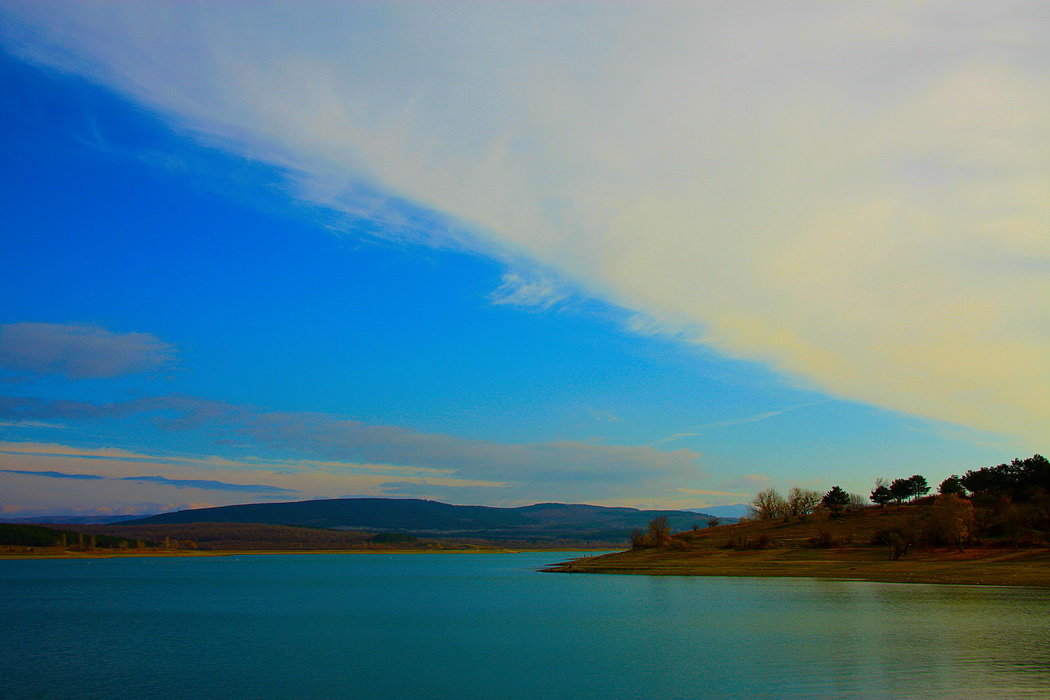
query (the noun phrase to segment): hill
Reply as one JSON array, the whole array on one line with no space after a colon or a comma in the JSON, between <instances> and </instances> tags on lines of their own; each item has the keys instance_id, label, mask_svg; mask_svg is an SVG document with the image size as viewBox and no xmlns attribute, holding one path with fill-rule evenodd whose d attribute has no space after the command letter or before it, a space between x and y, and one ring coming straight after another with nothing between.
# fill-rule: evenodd
<instances>
[{"instance_id":1,"label":"hill","mask_svg":"<svg viewBox=\"0 0 1050 700\"><path fill-rule=\"evenodd\" d=\"M625 542L633 528L644 528L652 518L667 516L673 528L684 529L703 526L710 518L704 514L681 511L649 510L576 504L547 503L513 508L478 506L462 506L417 499L352 498L267 504L252 504L178 511L125 522L120 525L149 525L203 523L247 523L315 528L408 532L415 535L496 540L534 541L573 540Z\"/></svg>"},{"instance_id":2,"label":"hill","mask_svg":"<svg viewBox=\"0 0 1050 700\"><path fill-rule=\"evenodd\" d=\"M797 576L901 582L1016 585L1050 587L1050 552L1040 534L1029 530L1008 538L999 528L976 525L973 532L984 532L979 538L972 533L954 543L938 536L939 518L935 501L931 497L924 502L882 509L876 506L854 510L834 519L826 514L743 522L675 534L661 546L643 546L628 551L570 561L548 570L557 572L673 575L758 576ZM977 523L995 522L997 504L976 507Z\"/></svg>"}]
</instances>

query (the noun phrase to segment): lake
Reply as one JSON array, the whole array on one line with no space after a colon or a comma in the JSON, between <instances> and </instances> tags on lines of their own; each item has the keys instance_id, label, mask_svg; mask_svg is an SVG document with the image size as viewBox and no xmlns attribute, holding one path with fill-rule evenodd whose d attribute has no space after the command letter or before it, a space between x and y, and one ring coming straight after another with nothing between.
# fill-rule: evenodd
<instances>
[{"instance_id":1,"label":"lake","mask_svg":"<svg viewBox=\"0 0 1050 700\"><path fill-rule=\"evenodd\" d=\"M518 554L476 553L334 554L0 561L0 698L504 698L653 697L1050 697L1050 591L986 587L910 585L782 579L543 574L537 568L577 555L535 552Z\"/></svg>"}]
</instances>

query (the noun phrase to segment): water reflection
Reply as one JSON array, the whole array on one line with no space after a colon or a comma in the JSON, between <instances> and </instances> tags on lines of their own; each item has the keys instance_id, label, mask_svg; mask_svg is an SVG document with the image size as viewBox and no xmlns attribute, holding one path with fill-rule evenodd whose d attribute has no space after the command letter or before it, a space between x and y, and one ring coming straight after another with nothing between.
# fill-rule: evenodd
<instances>
[{"instance_id":1,"label":"water reflection","mask_svg":"<svg viewBox=\"0 0 1050 700\"><path fill-rule=\"evenodd\" d=\"M19 654L0 655L0 697L284 697L749 697L1050 697L1050 591L779 579L550 575L534 571L558 555L423 555L318 556L131 560L0 562L0 634Z\"/></svg>"}]
</instances>

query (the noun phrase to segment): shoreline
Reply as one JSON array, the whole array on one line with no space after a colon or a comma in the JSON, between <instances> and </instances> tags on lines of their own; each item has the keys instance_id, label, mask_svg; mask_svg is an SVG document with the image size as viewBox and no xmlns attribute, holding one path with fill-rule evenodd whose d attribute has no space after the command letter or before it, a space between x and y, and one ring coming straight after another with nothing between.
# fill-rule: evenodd
<instances>
[{"instance_id":1,"label":"shoreline","mask_svg":"<svg viewBox=\"0 0 1050 700\"><path fill-rule=\"evenodd\" d=\"M732 551L659 551L623 552L610 555L574 559L543 570L552 573L616 574L627 575L760 577L807 578L880 582L1050 588L1050 550L969 550L962 553L926 552L914 554L896 561L888 560L883 549L863 548L845 548L837 550L810 550L788 549L746 552Z\"/></svg>"},{"instance_id":2,"label":"shoreline","mask_svg":"<svg viewBox=\"0 0 1050 700\"><path fill-rule=\"evenodd\" d=\"M203 557L257 555L345 554L362 554L366 555L423 553L442 554L491 554L498 553L509 554L550 552L555 553L608 551L589 549L564 549L472 548L470 549L322 549L300 550L140 550L100 550L76 552L70 551L0 551L0 560L55 559L97 559L149 557Z\"/></svg>"}]
</instances>

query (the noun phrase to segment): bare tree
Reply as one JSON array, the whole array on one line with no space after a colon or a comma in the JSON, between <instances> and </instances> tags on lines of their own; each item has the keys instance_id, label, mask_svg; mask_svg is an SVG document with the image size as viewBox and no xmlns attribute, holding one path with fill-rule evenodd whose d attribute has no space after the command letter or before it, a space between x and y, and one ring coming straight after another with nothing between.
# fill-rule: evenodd
<instances>
[{"instance_id":1,"label":"bare tree","mask_svg":"<svg viewBox=\"0 0 1050 700\"><path fill-rule=\"evenodd\" d=\"M670 539L670 526L667 516L658 516L650 521L648 525L648 539L651 545L656 546L666 546Z\"/></svg>"},{"instance_id":2,"label":"bare tree","mask_svg":"<svg viewBox=\"0 0 1050 700\"><path fill-rule=\"evenodd\" d=\"M868 498L861 494L853 493L849 493L849 499L848 510L859 510L865 508L870 504Z\"/></svg>"},{"instance_id":3,"label":"bare tree","mask_svg":"<svg viewBox=\"0 0 1050 700\"><path fill-rule=\"evenodd\" d=\"M751 517L758 520L764 520L771 519L788 515L788 510L787 503L781 495L774 489L767 489L758 493L749 504Z\"/></svg>"},{"instance_id":4,"label":"bare tree","mask_svg":"<svg viewBox=\"0 0 1050 700\"><path fill-rule=\"evenodd\" d=\"M814 490L808 490L795 487L789 491L786 502L786 507L787 515L796 516L801 516L813 513L821 499L821 494Z\"/></svg>"},{"instance_id":5,"label":"bare tree","mask_svg":"<svg viewBox=\"0 0 1050 700\"><path fill-rule=\"evenodd\" d=\"M975 521L973 509L971 502L952 493L937 496L928 524L928 538L935 543L941 543L955 546L959 551L963 551L963 543L969 538L975 527Z\"/></svg>"}]
</instances>

